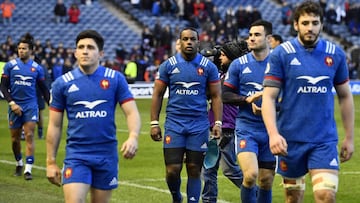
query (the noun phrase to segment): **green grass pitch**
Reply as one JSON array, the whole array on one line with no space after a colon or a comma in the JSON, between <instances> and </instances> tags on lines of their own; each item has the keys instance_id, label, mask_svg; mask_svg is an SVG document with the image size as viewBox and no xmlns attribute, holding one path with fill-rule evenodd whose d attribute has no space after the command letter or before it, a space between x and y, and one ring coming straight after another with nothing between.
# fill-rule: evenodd
<instances>
[{"instance_id":1,"label":"green grass pitch","mask_svg":"<svg viewBox=\"0 0 360 203\"><path fill-rule=\"evenodd\" d=\"M139 148L137 156L132 160L120 159L119 182L120 180L119 188L113 191L112 202L119 203L138 203L142 202L155 203L171 202L171 198L164 179L165 172L162 151L162 143L153 142L149 135L150 99L136 99L142 119L142 124L141 135L139 139ZM35 136L36 149L35 150L35 165L33 169L33 181L26 181L21 177L14 177L13 174L15 167L14 159L11 148L9 131L7 125L7 104L3 99L0 102L0 203L20 203L24 202L33 203L46 202L57 203L64 202L62 189L49 183L46 178L45 165L46 149L45 140L40 140ZM359 202L358 196L360 189L360 169L358 168L360 161L360 157L357 150L349 162L341 164L339 190L337 194L337 202L344 203L352 203ZM218 198L220 203L233 202L240 202L239 197L240 192L219 170L219 194ZM119 146L127 138L126 122L121 110L117 109L117 123L118 129ZM360 96L354 96L356 121L355 124L355 150L359 149L360 145L360 124L359 120ZM273 186L273 203L284 202L283 190L279 176L276 176ZM308 176L304 203L313 203L312 190ZM64 156L65 135L64 133L59 150L57 160L58 165L62 167L62 160ZM184 169L182 175L182 191L185 196L186 189L186 174ZM341 142L343 135L342 122L338 122L338 129ZM45 126L47 126L48 112L48 108L45 111ZM336 105L336 119L339 120L340 116L338 110L338 105ZM160 123L163 124L164 120L164 107L161 116ZM22 151L24 152L25 143L22 141Z\"/></svg>"}]
</instances>

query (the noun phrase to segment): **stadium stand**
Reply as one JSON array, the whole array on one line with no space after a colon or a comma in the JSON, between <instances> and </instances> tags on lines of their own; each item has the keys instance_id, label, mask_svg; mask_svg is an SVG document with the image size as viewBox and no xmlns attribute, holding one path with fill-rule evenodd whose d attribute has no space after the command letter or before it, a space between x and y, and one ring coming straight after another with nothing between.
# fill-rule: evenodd
<instances>
[{"instance_id":1,"label":"stadium stand","mask_svg":"<svg viewBox=\"0 0 360 203\"><path fill-rule=\"evenodd\" d=\"M6 26L1 25L0 34L1 39L6 39L10 34L16 43L18 40L24 33L29 32L37 39L43 42L47 39L50 39L53 45L56 45L62 41L65 47L74 47L75 45L74 41L77 34L84 29L94 29L101 33L105 38L105 54L107 58L112 59L115 57L115 50L118 43L120 42L130 50L130 48L140 43L141 39L141 35L128 27L127 24L122 21L114 15L98 0L94 1L90 6L82 4L79 5L81 12L79 24L56 24L54 20L53 8L56 1L42 0L12 0L16 5L16 9L13 16L13 24ZM66 8L69 8L71 1L65 1Z\"/></svg>"}]
</instances>

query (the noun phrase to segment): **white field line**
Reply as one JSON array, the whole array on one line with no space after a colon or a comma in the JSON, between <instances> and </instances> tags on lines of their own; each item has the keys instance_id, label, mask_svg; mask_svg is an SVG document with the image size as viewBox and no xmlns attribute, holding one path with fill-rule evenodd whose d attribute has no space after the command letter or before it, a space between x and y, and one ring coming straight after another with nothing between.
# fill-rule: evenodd
<instances>
[{"instance_id":1,"label":"white field line","mask_svg":"<svg viewBox=\"0 0 360 203\"><path fill-rule=\"evenodd\" d=\"M156 187L150 186L146 186L142 184L138 184L127 181L119 181L120 186L121 185L138 188L148 190L150 190L163 193L170 194L170 193L168 190L162 189ZM161 181L165 181L163 177L162 179L148 179L136 180L136 182L145 181L150 182ZM17 163L13 161L1 160L0 160L0 163L11 165L15 165ZM46 171L46 168L41 166L33 165L33 168L40 170ZM220 199L216 202L223 203L231 203L224 200L220 200ZM185 198L188 196L184 193L182 193L182 196Z\"/></svg>"}]
</instances>

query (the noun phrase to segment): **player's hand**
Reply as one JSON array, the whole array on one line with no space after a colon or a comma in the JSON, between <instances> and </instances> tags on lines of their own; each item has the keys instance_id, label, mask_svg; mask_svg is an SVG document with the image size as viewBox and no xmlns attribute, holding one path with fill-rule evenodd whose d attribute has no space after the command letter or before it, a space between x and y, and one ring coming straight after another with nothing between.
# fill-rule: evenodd
<instances>
[{"instance_id":1,"label":"player's hand","mask_svg":"<svg viewBox=\"0 0 360 203\"><path fill-rule=\"evenodd\" d=\"M219 125L214 125L212 129L212 131L211 135L213 139L219 139L222 133L222 127Z\"/></svg>"},{"instance_id":2,"label":"player's hand","mask_svg":"<svg viewBox=\"0 0 360 203\"><path fill-rule=\"evenodd\" d=\"M269 136L269 143L270 149L272 153L272 154L277 155L285 156L289 153L287 153L287 148L288 146L286 140L279 134L275 135Z\"/></svg>"},{"instance_id":3,"label":"player's hand","mask_svg":"<svg viewBox=\"0 0 360 203\"><path fill-rule=\"evenodd\" d=\"M11 107L11 109L16 115L21 116L22 114L22 108L17 104L13 104Z\"/></svg>"},{"instance_id":4,"label":"player's hand","mask_svg":"<svg viewBox=\"0 0 360 203\"><path fill-rule=\"evenodd\" d=\"M123 157L127 159L132 159L136 154L138 147L138 139L135 137L129 137L122 145L121 150Z\"/></svg>"},{"instance_id":5,"label":"player's hand","mask_svg":"<svg viewBox=\"0 0 360 203\"><path fill-rule=\"evenodd\" d=\"M351 159L352 155L354 151L354 144L353 140L350 140L345 138L342 144L340 154L340 160L341 162L345 162Z\"/></svg>"},{"instance_id":6,"label":"player's hand","mask_svg":"<svg viewBox=\"0 0 360 203\"><path fill-rule=\"evenodd\" d=\"M255 115L261 115L261 107L258 106L254 103L252 103L252 110Z\"/></svg>"},{"instance_id":7,"label":"player's hand","mask_svg":"<svg viewBox=\"0 0 360 203\"><path fill-rule=\"evenodd\" d=\"M48 164L46 170L48 181L53 184L60 187L61 185L61 171L59 167L55 164L50 164L49 166Z\"/></svg>"},{"instance_id":8,"label":"player's hand","mask_svg":"<svg viewBox=\"0 0 360 203\"><path fill-rule=\"evenodd\" d=\"M260 92L256 92L256 93L251 95L251 96L246 97L246 102L248 103L252 103L258 100L262 97L263 92L262 91Z\"/></svg>"},{"instance_id":9,"label":"player's hand","mask_svg":"<svg viewBox=\"0 0 360 203\"><path fill-rule=\"evenodd\" d=\"M160 126L152 126L151 129L151 133L150 131L151 138L155 141L162 141L162 135Z\"/></svg>"}]
</instances>

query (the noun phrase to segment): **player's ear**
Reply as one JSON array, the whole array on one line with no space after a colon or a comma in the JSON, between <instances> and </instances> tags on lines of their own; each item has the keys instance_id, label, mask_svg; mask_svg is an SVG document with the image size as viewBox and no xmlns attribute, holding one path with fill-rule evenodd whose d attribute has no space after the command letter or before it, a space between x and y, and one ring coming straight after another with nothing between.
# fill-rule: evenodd
<instances>
[{"instance_id":1,"label":"player's ear","mask_svg":"<svg viewBox=\"0 0 360 203\"><path fill-rule=\"evenodd\" d=\"M99 56L102 57L105 55L104 50L100 51L99 52Z\"/></svg>"}]
</instances>

